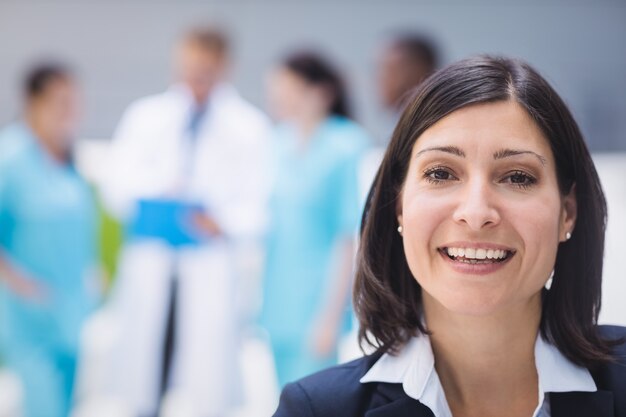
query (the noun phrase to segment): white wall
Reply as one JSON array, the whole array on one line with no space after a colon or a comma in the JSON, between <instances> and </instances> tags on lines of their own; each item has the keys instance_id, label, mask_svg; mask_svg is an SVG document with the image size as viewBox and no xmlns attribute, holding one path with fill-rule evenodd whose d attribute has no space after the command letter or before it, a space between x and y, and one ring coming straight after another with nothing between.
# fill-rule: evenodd
<instances>
[{"instance_id":1,"label":"white wall","mask_svg":"<svg viewBox=\"0 0 626 417\"><path fill-rule=\"evenodd\" d=\"M596 164L608 202L608 221L606 239L606 247L603 280L603 302L599 322L605 324L618 324L626 326L626 267L622 262L626 253L626 153L617 154L596 154L594 157Z\"/></svg>"}]
</instances>

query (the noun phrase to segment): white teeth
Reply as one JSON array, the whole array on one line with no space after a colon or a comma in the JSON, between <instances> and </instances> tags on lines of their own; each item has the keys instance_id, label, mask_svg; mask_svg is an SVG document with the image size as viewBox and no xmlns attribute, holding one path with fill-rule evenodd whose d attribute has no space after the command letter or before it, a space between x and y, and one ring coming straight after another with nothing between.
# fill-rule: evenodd
<instances>
[{"instance_id":1,"label":"white teeth","mask_svg":"<svg viewBox=\"0 0 626 417\"><path fill-rule=\"evenodd\" d=\"M500 250L477 248L457 248L451 247L449 248L445 248L448 255L455 258L460 257L468 259L475 259L479 260L492 259L499 260L504 259L507 255L507 250Z\"/></svg>"}]
</instances>

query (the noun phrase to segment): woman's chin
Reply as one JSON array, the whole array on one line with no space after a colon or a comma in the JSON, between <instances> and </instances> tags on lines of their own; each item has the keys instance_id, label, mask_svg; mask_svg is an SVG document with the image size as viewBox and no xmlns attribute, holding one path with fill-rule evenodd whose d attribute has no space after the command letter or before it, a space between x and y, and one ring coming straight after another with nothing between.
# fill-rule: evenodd
<instances>
[{"instance_id":1,"label":"woman's chin","mask_svg":"<svg viewBox=\"0 0 626 417\"><path fill-rule=\"evenodd\" d=\"M507 303L501 293L472 291L459 291L452 294L443 294L430 296L435 299L437 304L448 312L460 316L471 316L475 317L488 316L495 314L503 309Z\"/></svg>"},{"instance_id":2,"label":"woman's chin","mask_svg":"<svg viewBox=\"0 0 626 417\"><path fill-rule=\"evenodd\" d=\"M424 296L425 310L460 316L479 317L497 316L508 311L534 310L541 305L541 288L531 290L527 293L523 288L493 287L489 289L468 289L456 288L453 292L445 288L438 292L425 292Z\"/></svg>"}]
</instances>

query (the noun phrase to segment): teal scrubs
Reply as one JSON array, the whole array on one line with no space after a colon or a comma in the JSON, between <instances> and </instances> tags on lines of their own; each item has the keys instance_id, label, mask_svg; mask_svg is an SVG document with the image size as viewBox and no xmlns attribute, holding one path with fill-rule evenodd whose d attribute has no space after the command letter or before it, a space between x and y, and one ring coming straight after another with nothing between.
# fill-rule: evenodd
<instances>
[{"instance_id":1,"label":"teal scrubs","mask_svg":"<svg viewBox=\"0 0 626 417\"><path fill-rule=\"evenodd\" d=\"M314 322L323 307L336 274L337 262L333 257L337 243L343 239L355 236L361 213L359 199L357 175L359 161L369 142L363 129L346 118L330 117L318 128L303 150L292 125L284 125L277 128L274 139L277 173L270 202L271 220L267 244L266 270L264 276L264 298L261 322L270 335L280 385L336 363L336 352L328 358L317 358L310 350L310 336Z\"/></svg>"},{"instance_id":2,"label":"teal scrubs","mask_svg":"<svg viewBox=\"0 0 626 417\"><path fill-rule=\"evenodd\" d=\"M24 384L26 417L62 417L68 414L71 401L80 328L85 317L95 304L95 292L88 281L93 275L96 258L96 210L90 189L71 166L57 163L41 146L26 125L17 122L0 133L0 250L3 256L13 266L46 287L47 295L44 301L36 302L23 299L3 285L0 307L1 354L5 365L19 376Z\"/></svg>"}]
</instances>

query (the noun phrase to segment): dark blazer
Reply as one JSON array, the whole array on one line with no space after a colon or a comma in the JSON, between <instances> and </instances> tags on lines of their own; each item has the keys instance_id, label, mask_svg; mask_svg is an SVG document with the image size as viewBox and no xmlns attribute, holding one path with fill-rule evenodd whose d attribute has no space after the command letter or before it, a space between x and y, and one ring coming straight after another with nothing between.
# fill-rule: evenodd
<instances>
[{"instance_id":1,"label":"dark blazer","mask_svg":"<svg viewBox=\"0 0 626 417\"><path fill-rule=\"evenodd\" d=\"M365 375L381 355L375 354L335 367L320 372L293 383L287 385L282 392L279 405L274 417L433 417L431 410L420 402L407 396L400 383L359 383L360 378ZM626 417L626 342L614 348L617 362L608 364L591 373L598 388L598 392L581 392L553 393L549 395L552 417ZM614 339L626 337L626 327L600 326L600 332L604 337Z\"/></svg>"}]
</instances>

